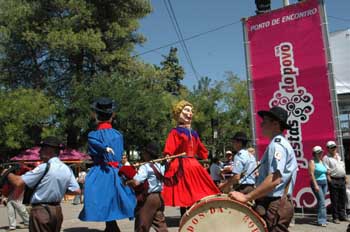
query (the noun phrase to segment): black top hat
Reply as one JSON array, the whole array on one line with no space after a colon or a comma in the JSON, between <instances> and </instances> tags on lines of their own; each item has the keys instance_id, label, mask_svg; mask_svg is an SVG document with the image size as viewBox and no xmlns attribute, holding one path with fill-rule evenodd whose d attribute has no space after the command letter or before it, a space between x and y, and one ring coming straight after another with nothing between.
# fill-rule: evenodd
<instances>
[{"instance_id":1,"label":"black top hat","mask_svg":"<svg viewBox=\"0 0 350 232\"><path fill-rule=\"evenodd\" d=\"M104 97L103 97L96 99L94 103L91 105L91 109L95 110L97 112L95 113L112 114L115 108L115 103L112 99Z\"/></svg>"},{"instance_id":2,"label":"black top hat","mask_svg":"<svg viewBox=\"0 0 350 232\"><path fill-rule=\"evenodd\" d=\"M267 116L279 121L285 129L291 129L291 127L287 122L288 116L288 112L284 109L280 107L276 106L274 107L273 107L268 111L258 111L258 115L262 118L265 116Z\"/></svg>"},{"instance_id":3,"label":"black top hat","mask_svg":"<svg viewBox=\"0 0 350 232\"><path fill-rule=\"evenodd\" d=\"M149 143L143 150L143 152L147 152L152 158L158 158L160 153L160 148L158 144L153 142Z\"/></svg>"},{"instance_id":4,"label":"black top hat","mask_svg":"<svg viewBox=\"0 0 350 232\"><path fill-rule=\"evenodd\" d=\"M244 132L236 132L234 136L233 135L232 140L245 141L249 141L249 140L247 136Z\"/></svg>"},{"instance_id":5,"label":"black top hat","mask_svg":"<svg viewBox=\"0 0 350 232\"><path fill-rule=\"evenodd\" d=\"M45 138L40 142L40 147L44 147L47 146L56 148L61 149L65 148L64 147L64 146L60 140L56 137L52 136L49 136Z\"/></svg>"}]
</instances>

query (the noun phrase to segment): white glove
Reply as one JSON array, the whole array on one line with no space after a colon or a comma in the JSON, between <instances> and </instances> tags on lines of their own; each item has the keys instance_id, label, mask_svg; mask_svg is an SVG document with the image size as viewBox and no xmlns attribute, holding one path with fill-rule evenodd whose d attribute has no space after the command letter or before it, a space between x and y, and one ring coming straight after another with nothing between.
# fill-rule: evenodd
<instances>
[{"instance_id":1,"label":"white glove","mask_svg":"<svg viewBox=\"0 0 350 232\"><path fill-rule=\"evenodd\" d=\"M106 149L107 153L112 153L114 156L114 152L112 148L108 147Z\"/></svg>"}]
</instances>

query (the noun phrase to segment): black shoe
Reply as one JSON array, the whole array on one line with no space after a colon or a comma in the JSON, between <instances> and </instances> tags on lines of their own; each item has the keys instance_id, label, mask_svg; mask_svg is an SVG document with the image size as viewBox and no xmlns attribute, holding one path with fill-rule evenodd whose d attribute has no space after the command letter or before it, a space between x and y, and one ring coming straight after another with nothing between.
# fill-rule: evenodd
<instances>
[{"instance_id":1,"label":"black shoe","mask_svg":"<svg viewBox=\"0 0 350 232\"><path fill-rule=\"evenodd\" d=\"M343 219L339 219L341 220L339 221L350 222L350 220L346 218L342 218Z\"/></svg>"}]
</instances>

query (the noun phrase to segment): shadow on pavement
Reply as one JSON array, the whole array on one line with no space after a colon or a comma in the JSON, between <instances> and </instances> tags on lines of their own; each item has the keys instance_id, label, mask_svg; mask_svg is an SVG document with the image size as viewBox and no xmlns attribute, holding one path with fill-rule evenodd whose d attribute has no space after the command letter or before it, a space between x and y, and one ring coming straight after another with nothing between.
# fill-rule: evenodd
<instances>
[{"instance_id":1,"label":"shadow on pavement","mask_svg":"<svg viewBox=\"0 0 350 232\"><path fill-rule=\"evenodd\" d=\"M315 217L302 217L300 218L295 218L295 224L299 224L303 225L301 224L317 225L317 218Z\"/></svg>"},{"instance_id":2,"label":"shadow on pavement","mask_svg":"<svg viewBox=\"0 0 350 232\"><path fill-rule=\"evenodd\" d=\"M179 227L179 223L181 218L178 216L174 216L170 217L166 217L166 222L168 227Z\"/></svg>"},{"instance_id":3,"label":"shadow on pavement","mask_svg":"<svg viewBox=\"0 0 350 232\"><path fill-rule=\"evenodd\" d=\"M100 232L104 230L90 229L87 227L78 227L76 228L67 228L62 230L65 232Z\"/></svg>"}]
</instances>

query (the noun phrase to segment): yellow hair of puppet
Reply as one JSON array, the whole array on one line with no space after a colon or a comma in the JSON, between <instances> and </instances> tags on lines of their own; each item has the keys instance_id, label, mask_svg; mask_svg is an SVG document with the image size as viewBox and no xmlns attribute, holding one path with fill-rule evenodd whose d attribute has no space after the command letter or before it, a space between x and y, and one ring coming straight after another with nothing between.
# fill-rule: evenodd
<instances>
[{"instance_id":1,"label":"yellow hair of puppet","mask_svg":"<svg viewBox=\"0 0 350 232\"><path fill-rule=\"evenodd\" d=\"M176 103L173 107L173 116L175 121L178 121L179 119L179 117L181 113L184 108L184 107L189 106L193 109L193 105L189 102L184 100L179 101L177 104Z\"/></svg>"}]
</instances>

